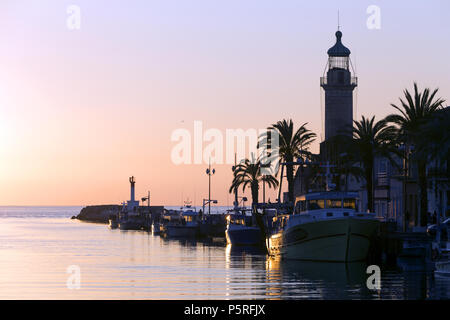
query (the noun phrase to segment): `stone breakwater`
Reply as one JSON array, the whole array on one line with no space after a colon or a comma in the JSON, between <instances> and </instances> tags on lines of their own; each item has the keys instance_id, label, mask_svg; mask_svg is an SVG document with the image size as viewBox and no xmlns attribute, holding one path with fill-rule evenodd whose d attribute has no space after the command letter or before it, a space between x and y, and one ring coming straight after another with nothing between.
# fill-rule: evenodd
<instances>
[{"instance_id":1,"label":"stone breakwater","mask_svg":"<svg viewBox=\"0 0 450 320\"><path fill-rule=\"evenodd\" d=\"M122 206L118 205L94 205L84 207L77 216L73 216L72 219L76 219L88 222L104 223L108 223L110 218L113 216L116 216ZM143 206L139 206L138 210L140 214L146 215L150 214L152 217L158 219L160 215L164 212L164 206L149 206L151 207Z\"/></svg>"},{"instance_id":2,"label":"stone breakwater","mask_svg":"<svg viewBox=\"0 0 450 320\"><path fill-rule=\"evenodd\" d=\"M117 205L97 205L93 206L88 206L83 208L78 215L72 218L84 221L102 223L108 223L110 216L117 214L121 206Z\"/></svg>"}]
</instances>

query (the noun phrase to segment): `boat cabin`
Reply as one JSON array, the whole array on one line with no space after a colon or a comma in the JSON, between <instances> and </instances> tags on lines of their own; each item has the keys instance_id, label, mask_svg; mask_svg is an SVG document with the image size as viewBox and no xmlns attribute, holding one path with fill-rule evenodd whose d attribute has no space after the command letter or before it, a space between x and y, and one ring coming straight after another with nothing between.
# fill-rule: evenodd
<instances>
[{"instance_id":1,"label":"boat cabin","mask_svg":"<svg viewBox=\"0 0 450 320\"><path fill-rule=\"evenodd\" d=\"M329 209L344 209L357 210L356 206L358 195L356 192L318 192L302 195L297 197L295 203L294 214L300 214L304 212L316 210Z\"/></svg>"},{"instance_id":2,"label":"boat cabin","mask_svg":"<svg viewBox=\"0 0 450 320\"><path fill-rule=\"evenodd\" d=\"M229 215L228 213L226 219L228 224L234 224L246 226L250 226L254 225L254 223L252 215L248 215L248 213L251 213L252 209L242 209L237 212L231 209ZM233 212L235 213L230 213Z\"/></svg>"},{"instance_id":3,"label":"boat cabin","mask_svg":"<svg viewBox=\"0 0 450 320\"><path fill-rule=\"evenodd\" d=\"M200 217L199 213L198 212L191 209L183 211L181 215L184 220L186 223L193 222L197 221Z\"/></svg>"}]
</instances>

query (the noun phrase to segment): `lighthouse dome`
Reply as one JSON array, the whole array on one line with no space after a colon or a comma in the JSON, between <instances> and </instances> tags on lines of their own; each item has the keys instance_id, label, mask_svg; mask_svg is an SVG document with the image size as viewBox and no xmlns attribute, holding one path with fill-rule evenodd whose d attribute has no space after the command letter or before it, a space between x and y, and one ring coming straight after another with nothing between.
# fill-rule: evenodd
<instances>
[{"instance_id":1,"label":"lighthouse dome","mask_svg":"<svg viewBox=\"0 0 450 320\"><path fill-rule=\"evenodd\" d=\"M349 49L342 44L341 40L342 36L342 32L340 31L338 31L335 33L336 37L336 44L327 51L329 52L327 52L329 56L340 57L348 57L350 54L351 53Z\"/></svg>"}]
</instances>

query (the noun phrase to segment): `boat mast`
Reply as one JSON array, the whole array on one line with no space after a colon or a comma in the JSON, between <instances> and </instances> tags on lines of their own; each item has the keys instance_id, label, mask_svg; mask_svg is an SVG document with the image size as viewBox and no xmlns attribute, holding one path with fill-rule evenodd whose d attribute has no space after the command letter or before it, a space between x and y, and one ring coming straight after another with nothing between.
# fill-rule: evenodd
<instances>
[{"instance_id":1,"label":"boat mast","mask_svg":"<svg viewBox=\"0 0 450 320\"><path fill-rule=\"evenodd\" d=\"M319 167L326 168L325 178L326 186L326 191L333 191L336 186L336 185L332 183L332 176L333 176L330 171L331 166L332 167L337 167L334 165L330 165L329 162L328 160L325 165L322 165Z\"/></svg>"}]
</instances>

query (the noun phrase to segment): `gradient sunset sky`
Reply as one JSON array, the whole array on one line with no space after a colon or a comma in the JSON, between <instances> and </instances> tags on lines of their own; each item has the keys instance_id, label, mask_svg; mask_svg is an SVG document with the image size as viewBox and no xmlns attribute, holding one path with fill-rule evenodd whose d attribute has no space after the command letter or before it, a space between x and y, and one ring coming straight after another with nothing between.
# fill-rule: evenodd
<instances>
[{"instance_id":1,"label":"gradient sunset sky","mask_svg":"<svg viewBox=\"0 0 450 320\"><path fill-rule=\"evenodd\" d=\"M224 1L202 0L117 1L105 0L38 1L2 0L0 4L0 205L65 205L116 204L129 198L128 176L135 175L137 196L145 196L150 189L154 205L174 205L189 197L198 207L207 195L208 178L205 172L207 165L174 165L171 160L171 151L175 144L170 139L172 131L183 127L192 132L194 120L202 121L204 129L264 128L283 118L292 118L297 127L305 122L319 136L312 150L317 152L322 133L321 98L319 82L327 61L326 51L335 43L338 9L344 44L352 51L351 58L359 78L356 114L380 118L394 111L389 103L396 103L404 88L412 88L414 80L422 87L439 88L439 96L450 102L450 1L370 1L230 0ZM232 177L231 165L215 165L217 173L213 178L212 193L221 205L232 205L233 197L228 190ZM67 29L67 7L73 4L81 8L81 30ZM381 8L381 30L369 30L366 24L369 14L365 12L371 4ZM276 200L272 191L267 197Z\"/></svg>"}]
</instances>

